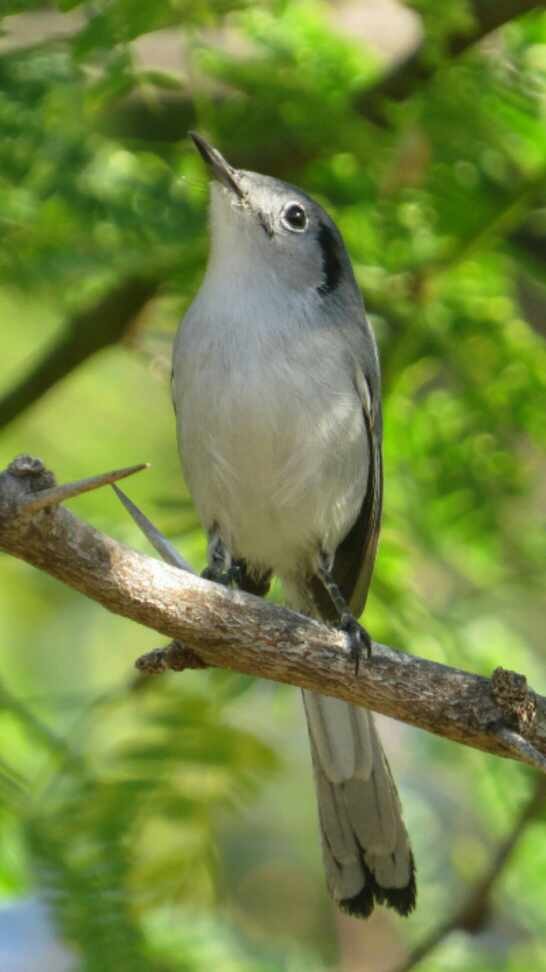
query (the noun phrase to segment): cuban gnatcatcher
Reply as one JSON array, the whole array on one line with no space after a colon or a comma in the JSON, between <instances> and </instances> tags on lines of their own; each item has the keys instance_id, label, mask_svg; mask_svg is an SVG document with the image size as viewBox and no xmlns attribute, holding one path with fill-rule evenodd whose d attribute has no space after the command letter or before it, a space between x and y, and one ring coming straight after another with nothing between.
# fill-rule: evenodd
<instances>
[{"instance_id":1,"label":"cuban gnatcatcher","mask_svg":"<svg viewBox=\"0 0 546 972\"><path fill-rule=\"evenodd\" d=\"M191 135L211 174L210 253L204 280L180 327L174 347L173 390L179 445L186 479L209 540L207 577L265 596L274 572L282 581L289 606L347 630L356 660L370 639L356 621L364 607L376 552L382 501L380 370L376 345L341 235L325 211L301 190L271 177L235 169L198 134ZM335 901L350 914L367 918L377 901L407 915L415 905L414 863L397 792L370 712L339 700L304 691L328 888Z\"/></svg>"}]
</instances>

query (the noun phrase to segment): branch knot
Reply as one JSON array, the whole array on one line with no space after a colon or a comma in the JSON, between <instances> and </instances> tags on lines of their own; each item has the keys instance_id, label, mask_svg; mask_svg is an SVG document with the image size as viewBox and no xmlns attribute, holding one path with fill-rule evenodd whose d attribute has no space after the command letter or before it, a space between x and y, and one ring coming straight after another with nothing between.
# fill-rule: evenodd
<instances>
[{"instance_id":1,"label":"branch knot","mask_svg":"<svg viewBox=\"0 0 546 972\"><path fill-rule=\"evenodd\" d=\"M26 454L22 454L15 457L8 466L0 475L1 486L0 491L0 514L7 520L17 516L26 503L33 498L34 494L55 486L55 477L45 466L42 460Z\"/></svg>"},{"instance_id":2,"label":"branch knot","mask_svg":"<svg viewBox=\"0 0 546 972\"><path fill-rule=\"evenodd\" d=\"M166 646L148 652L136 659L135 666L140 672L150 675L161 674L167 670L182 671L189 669L203 669L209 667L197 654L194 650L184 645L180 641L173 640Z\"/></svg>"},{"instance_id":3,"label":"branch knot","mask_svg":"<svg viewBox=\"0 0 546 972\"><path fill-rule=\"evenodd\" d=\"M497 666L491 677L491 694L496 704L502 713L506 724L511 727L526 735L533 726L536 715L536 704L529 692L527 680L524 675Z\"/></svg>"}]
</instances>

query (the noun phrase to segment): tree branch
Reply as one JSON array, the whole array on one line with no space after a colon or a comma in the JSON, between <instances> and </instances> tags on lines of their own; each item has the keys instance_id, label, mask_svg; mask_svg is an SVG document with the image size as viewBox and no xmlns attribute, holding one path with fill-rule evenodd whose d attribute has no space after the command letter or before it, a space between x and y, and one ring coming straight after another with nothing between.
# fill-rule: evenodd
<instances>
[{"instance_id":1,"label":"tree branch","mask_svg":"<svg viewBox=\"0 0 546 972\"><path fill-rule=\"evenodd\" d=\"M162 280L154 277L133 276L120 283L98 301L94 306L79 313L69 320L62 335L25 376L0 401L0 428L6 425L30 406L47 391L90 356L108 346L120 341L128 332L145 305L155 294Z\"/></svg>"},{"instance_id":2,"label":"tree branch","mask_svg":"<svg viewBox=\"0 0 546 972\"><path fill-rule=\"evenodd\" d=\"M530 796L517 816L510 831L499 846L486 871L471 890L465 901L457 908L452 916L432 931L430 935L413 950L405 961L396 968L395 972L409 972L441 944L452 932L460 929L471 933L481 929L487 916L492 892L528 825L542 810L546 801L546 777L539 777Z\"/></svg>"},{"instance_id":3,"label":"tree branch","mask_svg":"<svg viewBox=\"0 0 546 972\"><path fill-rule=\"evenodd\" d=\"M412 656L374 642L371 660L363 666L356 678L346 635L306 617L247 594L221 587L184 571L140 554L93 529L59 505L32 514L19 512L32 493L51 486L51 476L39 461L21 457L0 474L0 549L41 569L103 605L107 609L146 626L191 649L205 663L322 692L371 709L458 742L546 770L546 699L528 691L523 677L501 672L493 682L488 679Z\"/></svg>"},{"instance_id":4,"label":"tree branch","mask_svg":"<svg viewBox=\"0 0 546 972\"><path fill-rule=\"evenodd\" d=\"M360 93L357 97L355 105L360 112L374 121L383 121L383 101L388 100L401 101L411 96L417 88L435 74L437 70L435 63L428 57L428 49L425 36L424 41L405 59L398 64L375 84ZM488 34L515 18L534 9L544 8L545 4L539 0L473 0L471 7L474 23L470 30L453 34L447 42L447 53L454 58L461 54Z\"/></svg>"}]
</instances>

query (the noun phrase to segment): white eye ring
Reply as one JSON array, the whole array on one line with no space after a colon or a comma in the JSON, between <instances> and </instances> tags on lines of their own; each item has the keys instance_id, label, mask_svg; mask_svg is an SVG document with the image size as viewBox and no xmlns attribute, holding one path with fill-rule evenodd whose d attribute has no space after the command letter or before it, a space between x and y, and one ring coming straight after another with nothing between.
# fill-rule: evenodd
<instances>
[{"instance_id":1,"label":"white eye ring","mask_svg":"<svg viewBox=\"0 0 546 972\"><path fill-rule=\"evenodd\" d=\"M286 228L292 232L297 232L301 233L305 231L308 224L308 220L306 212L303 206L298 202L290 202L284 208L281 217L281 221Z\"/></svg>"}]
</instances>

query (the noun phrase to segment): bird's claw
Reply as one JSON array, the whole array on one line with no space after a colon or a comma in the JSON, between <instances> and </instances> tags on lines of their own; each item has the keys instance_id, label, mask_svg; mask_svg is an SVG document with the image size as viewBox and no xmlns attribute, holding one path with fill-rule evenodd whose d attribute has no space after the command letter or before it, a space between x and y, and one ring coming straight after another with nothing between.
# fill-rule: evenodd
<instances>
[{"instance_id":1,"label":"bird's claw","mask_svg":"<svg viewBox=\"0 0 546 972\"><path fill-rule=\"evenodd\" d=\"M339 628L348 635L350 642L350 655L355 667L354 670L356 676L358 676L362 656L365 651L366 660L370 659L372 648L372 640L367 630L360 625L351 614L348 612L341 617Z\"/></svg>"},{"instance_id":2,"label":"bird's claw","mask_svg":"<svg viewBox=\"0 0 546 972\"><path fill-rule=\"evenodd\" d=\"M214 567L206 567L201 574L201 578L213 581L229 588L238 588L241 582L242 574L240 566L234 562L227 570L219 570Z\"/></svg>"}]
</instances>

